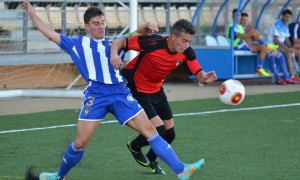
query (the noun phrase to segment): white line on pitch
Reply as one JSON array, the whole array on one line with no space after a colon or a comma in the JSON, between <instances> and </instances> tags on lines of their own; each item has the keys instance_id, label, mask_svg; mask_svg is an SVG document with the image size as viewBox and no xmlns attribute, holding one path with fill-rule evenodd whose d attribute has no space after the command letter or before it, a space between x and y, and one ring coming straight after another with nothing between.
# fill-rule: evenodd
<instances>
[{"instance_id":1,"label":"white line on pitch","mask_svg":"<svg viewBox=\"0 0 300 180\"><path fill-rule=\"evenodd\" d=\"M231 109L227 109L211 111L199 112L191 113L175 114L173 115L176 116L183 116L198 115L209 114L225 112L243 111L255 110L264 109L278 108L282 107L299 106L300 104L300 103L295 103L293 104L274 105L268 106L255 107L245 108Z\"/></svg>"},{"instance_id":2,"label":"white line on pitch","mask_svg":"<svg viewBox=\"0 0 300 180\"><path fill-rule=\"evenodd\" d=\"M213 111L197 112L191 113L187 113L175 114L173 115L177 117L180 116L187 116L198 115L209 114L225 112L244 111L254 110L265 109L278 108L283 107L300 106L300 103L296 103L292 104L274 105L268 106L254 107L246 108L228 109L217 110ZM78 125L76 124L67 124L69 125L51 126L47 127L35 128L24 129L14 130L0 131L0 134L11 133L21 132L30 131L42 130L49 129L63 128L68 127L73 127ZM109 121L104 121L100 123L102 124L110 123L114 123L119 122L116 120L107 120Z\"/></svg>"}]
</instances>

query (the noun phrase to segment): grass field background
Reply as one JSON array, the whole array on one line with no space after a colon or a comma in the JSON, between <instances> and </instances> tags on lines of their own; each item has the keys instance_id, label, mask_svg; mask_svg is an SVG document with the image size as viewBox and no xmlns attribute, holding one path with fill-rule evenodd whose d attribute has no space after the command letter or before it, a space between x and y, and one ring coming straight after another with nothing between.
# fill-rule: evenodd
<instances>
[{"instance_id":1,"label":"grass field background","mask_svg":"<svg viewBox=\"0 0 300 180\"><path fill-rule=\"evenodd\" d=\"M221 104L218 99L208 99L172 102L171 104L175 118L176 138L172 146L182 161L190 163L202 158L206 161L204 167L193 175L191 179L215 180L219 179L230 180L264 180L268 179L275 180L300 180L300 92L247 96L241 105L232 107ZM61 111L37 113L21 115L0 116L0 179L6 180L23 179L26 169L32 165L37 174L43 171L56 171L60 164L63 153L75 136L78 110L61 110ZM164 162L158 161L167 174L166 176L152 175L148 169L140 166L134 161L126 147L126 142L134 138L138 134L127 127L122 127L116 122L104 123L100 125L85 152L84 159L68 174L67 179L76 180L108 180L135 180L144 179L155 180L160 179L165 180L177 178ZM114 120L114 116L108 115L105 121ZM72 126L54 128L53 126L63 126L70 125ZM24 129L20 133L13 130Z\"/></svg>"}]
</instances>

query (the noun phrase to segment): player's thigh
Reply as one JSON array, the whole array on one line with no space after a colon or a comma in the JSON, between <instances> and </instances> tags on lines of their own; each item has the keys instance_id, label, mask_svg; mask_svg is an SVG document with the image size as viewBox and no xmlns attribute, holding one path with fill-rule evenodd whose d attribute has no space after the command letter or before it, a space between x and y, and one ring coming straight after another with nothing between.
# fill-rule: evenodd
<instances>
[{"instance_id":1,"label":"player's thigh","mask_svg":"<svg viewBox=\"0 0 300 180\"><path fill-rule=\"evenodd\" d=\"M121 125L124 125L130 120L139 114L143 109L139 104L137 100L133 97L131 93L127 93L129 94L125 94L115 95L113 101L111 108L109 109L109 113L110 112L115 115L115 116ZM147 116L146 119L147 120L148 120Z\"/></svg>"},{"instance_id":2,"label":"player's thigh","mask_svg":"<svg viewBox=\"0 0 300 180\"><path fill-rule=\"evenodd\" d=\"M151 102L153 106L159 117L163 120L169 120L173 118L173 114L171 108L167 99L167 97L163 89L161 89L158 93L151 95Z\"/></svg>"},{"instance_id":3,"label":"player's thigh","mask_svg":"<svg viewBox=\"0 0 300 180\"><path fill-rule=\"evenodd\" d=\"M253 52L267 52L267 48L263 45L259 44L252 44L251 48Z\"/></svg>"},{"instance_id":4,"label":"player's thigh","mask_svg":"<svg viewBox=\"0 0 300 180\"><path fill-rule=\"evenodd\" d=\"M135 117L130 120L126 122L127 123L125 124L134 129L144 136L144 137L148 139L154 135L157 132L155 128L148 119L147 116L144 111L140 111Z\"/></svg>"},{"instance_id":5,"label":"player's thigh","mask_svg":"<svg viewBox=\"0 0 300 180\"><path fill-rule=\"evenodd\" d=\"M142 107L144 110L148 118L151 119L157 116L158 115L151 101L152 101L152 99L151 95L146 93L134 92L133 95L134 97Z\"/></svg>"},{"instance_id":6,"label":"player's thigh","mask_svg":"<svg viewBox=\"0 0 300 180\"><path fill-rule=\"evenodd\" d=\"M250 46L249 48L248 43L247 45L245 41L240 45L239 45L233 49L236 50L244 50L251 51Z\"/></svg>"},{"instance_id":7,"label":"player's thigh","mask_svg":"<svg viewBox=\"0 0 300 180\"><path fill-rule=\"evenodd\" d=\"M253 38L254 41L259 41L261 39L259 31L255 30L254 29Z\"/></svg>"},{"instance_id":8,"label":"player's thigh","mask_svg":"<svg viewBox=\"0 0 300 180\"><path fill-rule=\"evenodd\" d=\"M286 48L284 48L280 47L279 50L281 52L285 55L288 56L286 55L290 55L290 51Z\"/></svg>"}]
</instances>

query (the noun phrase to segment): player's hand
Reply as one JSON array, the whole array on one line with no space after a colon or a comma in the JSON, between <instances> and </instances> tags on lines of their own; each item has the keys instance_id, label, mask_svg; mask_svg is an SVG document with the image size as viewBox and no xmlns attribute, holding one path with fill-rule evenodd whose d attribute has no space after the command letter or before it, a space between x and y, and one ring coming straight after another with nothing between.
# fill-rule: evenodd
<instances>
[{"instance_id":1,"label":"player's hand","mask_svg":"<svg viewBox=\"0 0 300 180\"><path fill-rule=\"evenodd\" d=\"M202 84L206 84L216 81L218 78L215 72L216 71L211 71L207 72L207 73L202 70L203 71L198 72L200 73L200 79L198 79Z\"/></svg>"},{"instance_id":2,"label":"player's hand","mask_svg":"<svg viewBox=\"0 0 300 180\"><path fill-rule=\"evenodd\" d=\"M22 6L23 9L29 13L35 12L34 11L32 5L26 0L27 1L23 1Z\"/></svg>"},{"instance_id":3,"label":"player's hand","mask_svg":"<svg viewBox=\"0 0 300 180\"><path fill-rule=\"evenodd\" d=\"M117 55L112 55L110 59L111 64L113 65L114 69L119 70L120 69L122 65L122 61L120 57Z\"/></svg>"},{"instance_id":4,"label":"player's hand","mask_svg":"<svg viewBox=\"0 0 300 180\"><path fill-rule=\"evenodd\" d=\"M149 22L145 25L147 26L148 34L151 34L159 31L159 29L157 23L153 22Z\"/></svg>"},{"instance_id":5,"label":"player's hand","mask_svg":"<svg viewBox=\"0 0 300 180\"><path fill-rule=\"evenodd\" d=\"M215 72L216 71L209 71L211 72L207 72L205 78L205 83L210 83L216 81L218 78Z\"/></svg>"}]
</instances>

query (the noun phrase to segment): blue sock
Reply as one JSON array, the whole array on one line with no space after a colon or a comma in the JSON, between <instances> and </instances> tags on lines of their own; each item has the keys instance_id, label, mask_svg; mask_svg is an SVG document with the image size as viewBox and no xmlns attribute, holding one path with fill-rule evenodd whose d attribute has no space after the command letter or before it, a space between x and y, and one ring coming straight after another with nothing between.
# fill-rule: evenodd
<instances>
[{"instance_id":1,"label":"blue sock","mask_svg":"<svg viewBox=\"0 0 300 180\"><path fill-rule=\"evenodd\" d=\"M258 59L257 69L259 69L263 67L264 60L263 60L259 58Z\"/></svg>"},{"instance_id":2,"label":"blue sock","mask_svg":"<svg viewBox=\"0 0 300 180\"><path fill-rule=\"evenodd\" d=\"M270 56L268 56L268 61L269 59L271 69L274 75L276 80L279 80L280 78L280 77L277 67L274 56L272 55Z\"/></svg>"},{"instance_id":3,"label":"blue sock","mask_svg":"<svg viewBox=\"0 0 300 180\"><path fill-rule=\"evenodd\" d=\"M280 52L279 51L277 58L279 61L280 67L283 74L285 80L289 80L290 78L287 68L286 60L284 55Z\"/></svg>"},{"instance_id":4,"label":"blue sock","mask_svg":"<svg viewBox=\"0 0 300 180\"><path fill-rule=\"evenodd\" d=\"M184 168L184 166L182 162L180 162L180 161L175 153L169 144L157 133L155 133L152 137L148 139L148 141L152 149L158 157L162 160L177 174L179 174L183 172Z\"/></svg>"},{"instance_id":5,"label":"blue sock","mask_svg":"<svg viewBox=\"0 0 300 180\"><path fill-rule=\"evenodd\" d=\"M58 172L58 176L59 175L61 179L65 177L70 170L72 168L82 159L84 152L84 150L83 149L77 150L74 145L72 142L66 151L64 155L63 160L61 164L60 168Z\"/></svg>"}]
</instances>

